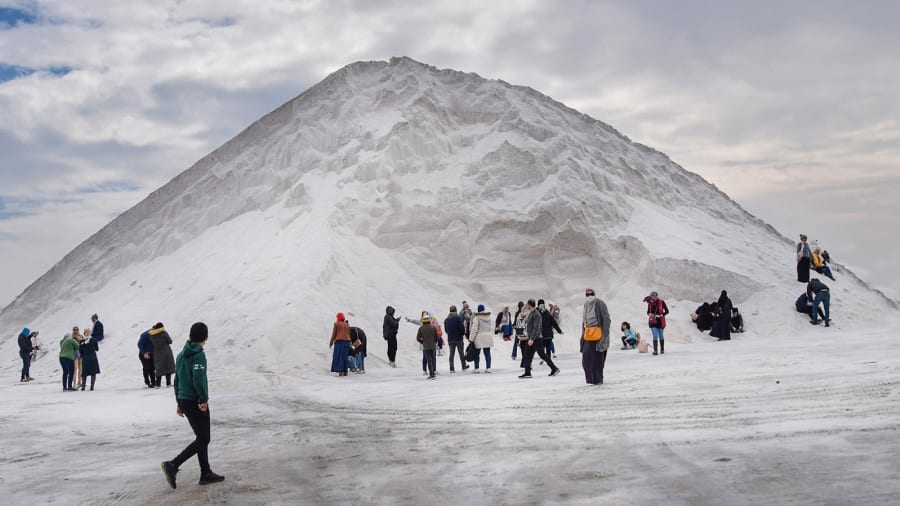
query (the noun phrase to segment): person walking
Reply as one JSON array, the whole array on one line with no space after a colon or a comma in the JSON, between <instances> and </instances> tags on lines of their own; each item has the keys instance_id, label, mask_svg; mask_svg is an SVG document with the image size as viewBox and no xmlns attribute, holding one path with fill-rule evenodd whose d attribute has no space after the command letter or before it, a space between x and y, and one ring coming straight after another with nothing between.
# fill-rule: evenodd
<instances>
[{"instance_id":1,"label":"person walking","mask_svg":"<svg viewBox=\"0 0 900 506\"><path fill-rule=\"evenodd\" d=\"M89 334L82 342L79 347L82 361L81 375L81 383L80 390L84 392L86 385L86 381L89 376L91 381L90 390L93 391L95 387L96 375L100 374L100 368L97 353L99 349L98 343Z\"/></svg>"},{"instance_id":2,"label":"person walking","mask_svg":"<svg viewBox=\"0 0 900 506\"><path fill-rule=\"evenodd\" d=\"M154 351L153 356L154 360L155 378L154 388L161 388L161 379L165 375L167 388L171 386L171 377L176 371L176 366L171 346L173 342L170 336L167 332L162 322L157 322L149 332Z\"/></svg>"},{"instance_id":3,"label":"person walking","mask_svg":"<svg viewBox=\"0 0 900 506\"><path fill-rule=\"evenodd\" d=\"M810 267L812 255L810 247L807 241L807 236L804 234L800 234L800 241L797 245L797 277L799 282L809 282L810 278Z\"/></svg>"},{"instance_id":4,"label":"person walking","mask_svg":"<svg viewBox=\"0 0 900 506\"><path fill-rule=\"evenodd\" d=\"M438 335L436 326L432 325L431 316L427 311L422 311L421 324L417 332L416 339L422 346L423 358L427 367L427 377L430 381L436 379L436 352Z\"/></svg>"},{"instance_id":5,"label":"person walking","mask_svg":"<svg viewBox=\"0 0 900 506\"><path fill-rule=\"evenodd\" d=\"M139 359L142 365L143 375L145 384L148 388L152 388L156 385L153 351L153 346L149 330L142 332L138 341L139 355Z\"/></svg>"},{"instance_id":6,"label":"person walking","mask_svg":"<svg viewBox=\"0 0 900 506\"><path fill-rule=\"evenodd\" d=\"M810 323L816 325L820 322L817 318L820 303L824 311L824 317L825 327L830 327L830 292L828 287L817 278L812 278L807 285L807 295L808 299L814 301L810 312L811 316Z\"/></svg>"},{"instance_id":7,"label":"person walking","mask_svg":"<svg viewBox=\"0 0 900 506\"><path fill-rule=\"evenodd\" d=\"M392 306L387 306L383 324L383 337L386 342L387 340L387 353L389 361L389 365L396 368L397 336L399 325L400 317L394 317L395 310Z\"/></svg>"},{"instance_id":8,"label":"person walking","mask_svg":"<svg viewBox=\"0 0 900 506\"><path fill-rule=\"evenodd\" d=\"M470 367L466 364L464 356L464 337L465 329L462 317L458 314L456 305L451 305L449 309L449 313L444 322L444 328L447 338L449 349L449 358L450 372L455 374L455 355L458 353L462 371Z\"/></svg>"},{"instance_id":9,"label":"person walking","mask_svg":"<svg viewBox=\"0 0 900 506\"><path fill-rule=\"evenodd\" d=\"M483 352L486 366L485 373L491 373L491 349L493 345L493 328L490 311L486 311L484 305L480 304L477 307L477 312L472 316L470 326L470 340L476 348L477 352L474 363L474 373L479 373L480 363L480 357Z\"/></svg>"},{"instance_id":10,"label":"person walking","mask_svg":"<svg viewBox=\"0 0 900 506\"><path fill-rule=\"evenodd\" d=\"M17 341L19 349L19 354L23 364L20 382L28 382L34 380L30 376L30 366L32 358L32 352L36 349L32 342L32 336L34 333L29 328L25 327L19 335Z\"/></svg>"},{"instance_id":11,"label":"person walking","mask_svg":"<svg viewBox=\"0 0 900 506\"><path fill-rule=\"evenodd\" d=\"M555 376L559 374L560 370L553 362L551 357L545 353L545 349L543 343L543 326L541 313L537 311L535 299L529 299L526 305L528 312L526 323L526 340L523 346L523 365L525 372L518 378L523 379L532 378L532 365L534 354L537 353L550 368L550 376Z\"/></svg>"},{"instance_id":12,"label":"person walking","mask_svg":"<svg viewBox=\"0 0 900 506\"><path fill-rule=\"evenodd\" d=\"M653 291L649 296L645 297L644 301L648 304L647 314L648 318L648 322L651 332L653 340L653 355L664 354L664 330L666 326L666 321L665 317L669 312L668 308L663 299L659 298L657 292Z\"/></svg>"},{"instance_id":13,"label":"person walking","mask_svg":"<svg viewBox=\"0 0 900 506\"><path fill-rule=\"evenodd\" d=\"M731 311L733 306L732 301L728 298L726 290L722 290L719 298L717 302L717 315L714 321L709 336L718 338L719 341L730 340L731 328Z\"/></svg>"},{"instance_id":14,"label":"person walking","mask_svg":"<svg viewBox=\"0 0 900 506\"><path fill-rule=\"evenodd\" d=\"M581 340L582 364L587 384L596 385L602 385L604 381L604 369L610 341L610 327L611 319L605 302L597 297L593 289L587 288L585 292L586 301L583 307L583 328ZM595 341L585 340L589 328L593 328L601 328L601 338Z\"/></svg>"},{"instance_id":15,"label":"person walking","mask_svg":"<svg viewBox=\"0 0 900 506\"><path fill-rule=\"evenodd\" d=\"M195 436L195 440L191 443L173 460L161 462L161 467L167 482L172 489L176 489L176 476L181 465L196 454L200 470L199 486L225 481L225 477L212 472L208 458L208 448L211 438L211 417L209 407L209 393L207 377L207 361L204 348L208 340L208 327L202 322L196 322L190 328L188 340L177 357L175 379L176 414L181 417L186 417Z\"/></svg>"},{"instance_id":16,"label":"person walking","mask_svg":"<svg viewBox=\"0 0 900 506\"><path fill-rule=\"evenodd\" d=\"M546 356L552 357L554 349L553 346L554 330L560 334L564 334L552 314L547 308L543 299L539 299L537 308L541 315L542 329L542 343Z\"/></svg>"},{"instance_id":17,"label":"person walking","mask_svg":"<svg viewBox=\"0 0 900 506\"><path fill-rule=\"evenodd\" d=\"M336 320L334 324L328 348L333 349L333 355L331 368L331 372L337 373L342 377L348 375L349 361L348 361L350 342L350 328L343 313L340 312L336 314Z\"/></svg>"},{"instance_id":18,"label":"person walking","mask_svg":"<svg viewBox=\"0 0 900 506\"><path fill-rule=\"evenodd\" d=\"M60 349L59 358L62 371L62 379L63 391L76 391L73 385L73 381L75 372L75 357L78 350L79 344L72 336L72 334L66 333L60 342Z\"/></svg>"}]
</instances>

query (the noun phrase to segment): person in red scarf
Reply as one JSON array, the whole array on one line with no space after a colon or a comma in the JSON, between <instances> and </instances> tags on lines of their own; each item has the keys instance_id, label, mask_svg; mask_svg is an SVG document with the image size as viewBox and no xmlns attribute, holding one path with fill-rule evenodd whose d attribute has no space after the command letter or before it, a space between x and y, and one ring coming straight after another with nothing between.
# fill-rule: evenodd
<instances>
[{"instance_id":1,"label":"person in red scarf","mask_svg":"<svg viewBox=\"0 0 900 506\"><path fill-rule=\"evenodd\" d=\"M663 299L659 298L658 293L654 290L650 295L644 298L644 302L647 302L648 306L647 312L648 322L653 338L653 355L664 354L664 330L666 326L665 316L669 311Z\"/></svg>"}]
</instances>

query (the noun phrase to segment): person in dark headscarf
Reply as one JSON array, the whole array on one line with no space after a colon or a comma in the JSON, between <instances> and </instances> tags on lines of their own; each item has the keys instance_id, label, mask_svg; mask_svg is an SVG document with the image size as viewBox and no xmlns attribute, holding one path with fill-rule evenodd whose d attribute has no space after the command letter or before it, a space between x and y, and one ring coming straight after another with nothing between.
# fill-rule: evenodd
<instances>
[{"instance_id":1,"label":"person in dark headscarf","mask_svg":"<svg viewBox=\"0 0 900 506\"><path fill-rule=\"evenodd\" d=\"M718 338L719 341L730 340L731 328L731 316L732 302L728 297L726 291L723 289L717 302L717 315L710 332L710 336Z\"/></svg>"}]
</instances>

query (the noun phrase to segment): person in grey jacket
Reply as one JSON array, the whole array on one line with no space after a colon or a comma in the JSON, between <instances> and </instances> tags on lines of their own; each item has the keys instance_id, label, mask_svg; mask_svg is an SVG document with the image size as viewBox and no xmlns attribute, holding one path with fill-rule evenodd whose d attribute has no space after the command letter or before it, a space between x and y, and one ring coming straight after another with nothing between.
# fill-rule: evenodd
<instances>
[{"instance_id":1,"label":"person in grey jacket","mask_svg":"<svg viewBox=\"0 0 900 506\"><path fill-rule=\"evenodd\" d=\"M532 378L532 363L535 352L537 353L551 369L550 376L555 376L559 374L560 370L553 362L551 358L546 352L543 343L542 329L543 327L541 313L536 310L536 304L534 299L529 299L527 303L527 308L529 312L526 322L526 332L527 340L524 348L523 365L525 372L518 377L522 379Z\"/></svg>"},{"instance_id":2,"label":"person in grey jacket","mask_svg":"<svg viewBox=\"0 0 900 506\"><path fill-rule=\"evenodd\" d=\"M596 385L603 385L604 378L603 371L610 341L610 316L605 302L596 297L593 289L587 288L585 293L586 299L583 310L583 329L589 327L602 327L602 338L595 342L584 342L584 329L581 338L582 363L587 384Z\"/></svg>"}]
</instances>

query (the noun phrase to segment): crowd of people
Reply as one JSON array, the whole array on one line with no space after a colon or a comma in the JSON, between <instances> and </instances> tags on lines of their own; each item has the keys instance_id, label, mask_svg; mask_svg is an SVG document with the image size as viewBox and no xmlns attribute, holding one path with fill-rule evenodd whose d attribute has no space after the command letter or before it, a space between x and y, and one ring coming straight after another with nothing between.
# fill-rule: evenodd
<instances>
[{"instance_id":1,"label":"crowd of people","mask_svg":"<svg viewBox=\"0 0 900 506\"><path fill-rule=\"evenodd\" d=\"M815 325L824 322L824 327L830 327L831 322L830 315L830 289L817 278L810 278L810 270L824 275L830 279L836 281L828 264L831 260L827 250L822 250L816 245L811 247L808 242L808 237L804 234L800 234L800 241L797 245L797 277L799 282L807 283L805 291L795 302L795 307L797 311L808 315L810 324Z\"/></svg>"},{"instance_id":2,"label":"crowd of people","mask_svg":"<svg viewBox=\"0 0 900 506\"><path fill-rule=\"evenodd\" d=\"M68 392L86 389L90 378L90 391L95 390L96 376L100 374L100 368L98 355L100 342L104 340L104 327L97 314L92 314L91 319L92 325L81 330L77 325L73 327L71 333L65 333L59 343L59 361L62 371L62 387L64 392ZM44 346L39 341L39 332L25 327L20 333L18 337L19 354L23 364L20 380L22 383L33 381L30 372L31 364L42 352L46 353Z\"/></svg>"}]
</instances>

